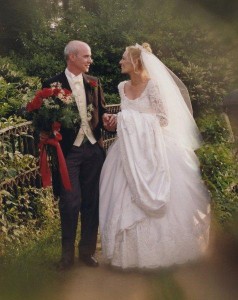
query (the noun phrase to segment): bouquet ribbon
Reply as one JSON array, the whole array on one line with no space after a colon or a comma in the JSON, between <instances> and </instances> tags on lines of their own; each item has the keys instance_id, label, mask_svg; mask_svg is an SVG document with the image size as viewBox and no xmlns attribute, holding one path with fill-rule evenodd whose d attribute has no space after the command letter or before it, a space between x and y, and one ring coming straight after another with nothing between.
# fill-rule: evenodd
<instances>
[{"instance_id":1,"label":"bouquet ribbon","mask_svg":"<svg viewBox=\"0 0 238 300\"><path fill-rule=\"evenodd\" d=\"M67 167L63 153L60 145L59 142L62 138L61 134L59 133L60 127L60 123L56 122L54 122L53 126L52 124L52 129L55 136L54 138L43 138L39 144L40 154L40 172L41 174L43 187L51 186L52 185L51 180L51 173L47 158L46 145L50 145L56 148L58 161L60 175L61 175L62 184L66 190L71 190L71 185L68 172Z\"/></svg>"}]
</instances>

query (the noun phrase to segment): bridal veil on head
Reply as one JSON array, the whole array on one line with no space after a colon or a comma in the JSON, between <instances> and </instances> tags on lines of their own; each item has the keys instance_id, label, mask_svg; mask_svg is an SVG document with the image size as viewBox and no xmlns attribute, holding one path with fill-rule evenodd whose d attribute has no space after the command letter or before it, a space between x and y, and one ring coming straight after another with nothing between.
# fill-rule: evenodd
<instances>
[{"instance_id":1,"label":"bridal veil on head","mask_svg":"<svg viewBox=\"0 0 238 300\"><path fill-rule=\"evenodd\" d=\"M187 89L180 79L168 68L152 53L142 46L136 43L135 47L141 49L141 60L144 67L147 71L149 76L159 88L161 99L167 111L168 117L168 125L163 130L180 144L180 145L194 150L200 147L202 140L199 131L192 114L192 108L190 98Z\"/></svg>"}]
</instances>

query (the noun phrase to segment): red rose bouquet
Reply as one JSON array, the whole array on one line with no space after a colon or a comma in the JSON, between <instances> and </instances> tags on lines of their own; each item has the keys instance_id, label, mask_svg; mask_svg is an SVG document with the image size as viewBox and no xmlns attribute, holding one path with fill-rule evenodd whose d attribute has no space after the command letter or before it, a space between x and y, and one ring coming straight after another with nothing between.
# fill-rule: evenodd
<instances>
[{"instance_id":1,"label":"red rose bouquet","mask_svg":"<svg viewBox=\"0 0 238 300\"><path fill-rule=\"evenodd\" d=\"M28 112L32 114L32 119L34 128L38 132L44 131L53 133L55 131L52 127L55 122L60 123L57 125L66 128L73 128L77 125L80 125L80 118L76 103L72 95L71 91L61 88L61 86L58 82L54 84L52 84L51 88L45 88L37 92L34 98L27 104L26 108Z\"/></svg>"},{"instance_id":2,"label":"red rose bouquet","mask_svg":"<svg viewBox=\"0 0 238 300\"><path fill-rule=\"evenodd\" d=\"M71 186L65 161L59 142L62 138L60 131L60 127L69 128L80 127L81 120L76 102L73 97L71 91L62 88L60 83L53 83L50 88L45 88L37 92L34 98L27 104L26 109L32 116L33 125L37 133L48 132L43 139L42 137L39 145L40 151L40 170L42 179L43 187L51 185L51 173L48 164L48 160L51 164L51 168L56 168L60 172L63 185L67 189L71 189ZM89 122L92 117L93 106L91 103L87 108L87 118ZM93 87L96 87L95 83Z\"/></svg>"},{"instance_id":3,"label":"red rose bouquet","mask_svg":"<svg viewBox=\"0 0 238 300\"><path fill-rule=\"evenodd\" d=\"M51 167L56 167L60 172L63 185L67 189L71 189L71 186L65 161L59 142L62 138L60 131L61 126L68 128L73 128L77 125L80 125L80 118L76 103L72 95L71 91L62 88L59 83L53 83L50 88L45 88L37 92L34 98L27 104L26 109L32 116L33 125L37 133L47 132L46 137L42 138L39 145L40 151L40 170L42 179L43 187L51 185L51 173L48 164L49 160L51 163Z\"/></svg>"}]
</instances>

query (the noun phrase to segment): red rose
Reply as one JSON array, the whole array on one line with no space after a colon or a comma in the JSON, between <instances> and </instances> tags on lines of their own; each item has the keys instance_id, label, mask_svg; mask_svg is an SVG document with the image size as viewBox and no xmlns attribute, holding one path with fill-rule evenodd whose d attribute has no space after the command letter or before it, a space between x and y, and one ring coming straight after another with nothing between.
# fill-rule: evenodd
<instances>
[{"instance_id":1,"label":"red rose","mask_svg":"<svg viewBox=\"0 0 238 300\"><path fill-rule=\"evenodd\" d=\"M53 90L53 94L54 96L58 96L58 95L61 91L62 90L58 88L54 88Z\"/></svg>"},{"instance_id":2,"label":"red rose","mask_svg":"<svg viewBox=\"0 0 238 300\"><path fill-rule=\"evenodd\" d=\"M26 106L26 110L29 112L33 111L33 107L31 102L29 102Z\"/></svg>"},{"instance_id":3,"label":"red rose","mask_svg":"<svg viewBox=\"0 0 238 300\"><path fill-rule=\"evenodd\" d=\"M72 94L71 91L70 91L67 89L63 89L64 93L66 97Z\"/></svg>"},{"instance_id":4,"label":"red rose","mask_svg":"<svg viewBox=\"0 0 238 300\"><path fill-rule=\"evenodd\" d=\"M41 97L37 96L35 96L31 102L27 104L26 108L28 112L30 112L34 110L36 110L40 108L43 102L43 99Z\"/></svg>"},{"instance_id":5,"label":"red rose","mask_svg":"<svg viewBox=\"0 0 238 300\"><path fill-rule=\"evenodd\" d=\"M89 80L89 83L91 87L96 88L98 86L97 81L93 80Z\"/></svg>"},{"instance_id":6,"label":"red rose","mask_svg":"<svg viewBox=\"0 0 238 300\"><path fill-rule=\"evenodd\" d=\"M52 88L44 88L35 95L43 98L47 98L53 95L53 91Z\"/></svg>"}]
</instances>

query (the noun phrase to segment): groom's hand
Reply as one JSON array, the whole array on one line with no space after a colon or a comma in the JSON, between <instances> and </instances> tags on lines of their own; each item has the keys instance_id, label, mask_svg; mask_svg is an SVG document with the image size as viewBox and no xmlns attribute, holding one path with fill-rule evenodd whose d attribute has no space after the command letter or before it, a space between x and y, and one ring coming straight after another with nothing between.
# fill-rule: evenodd
<instances>
[{"instance_id":1,"label":"groom's hand","mask_svg":"<svg viewBox=\"0 0 238 300\"><path fill-rule=\"evenodd\" d=\"M103 124L105 129L109 131L115 131L117 126L117 115L115 114L109 114L105 113L102 118L103 120Z\"/></svg>"}]
</instances>

